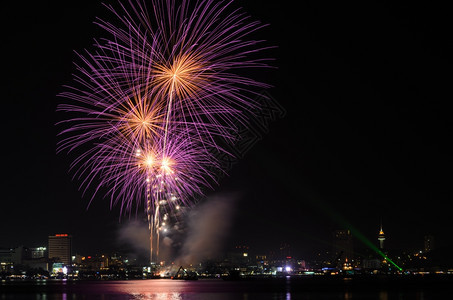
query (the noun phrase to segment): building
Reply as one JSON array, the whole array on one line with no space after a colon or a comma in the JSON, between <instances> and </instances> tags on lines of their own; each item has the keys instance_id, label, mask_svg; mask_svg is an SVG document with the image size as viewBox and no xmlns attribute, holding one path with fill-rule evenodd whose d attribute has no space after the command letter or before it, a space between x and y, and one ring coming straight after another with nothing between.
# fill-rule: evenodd
<instances>
[{"instance_id":1,"label":"building","mask_svg":"<svg viewBox=\"0 0 453 300\"><path fill-rule=\"evenodd\" d=\"M26 249L23 245L18 247L7 249L0 249L0 264L7 265L5 264L15 265L19 265L23 263L23 259L24 259L27 248Z\"/></svg>"},{"instance_id":2,"label":"building","mask_svg":"<svg viewBox=\"0 0 453 300\"><path fill-rule=\"evenodd\" d=\"M4 249L0 248L0 273L12 271L14 267L14 249L9 249L11 248Z\"/></svg>"},{"instance_id":3,"label":"building","mask_svg":"<svg viewBox=\"0 0 453 300\"><path fill-rule=\"evenodd\" d=\"M349 229L342 229L340 230L335 230L333 236L333 250L334 258L333 265L341 269L345 263L349 261L350 263L353 259L353 240L351 232Z\"/></svg>"},{"instance_id":4,"label":"building","mask_svg":"<svg viewBox=\"0 0 453 300\"><path fill-rule=\"evenodd\" d=\"M287 243L284 242L280 245L279 250L279 255L278 259L284 260L288 257L292 257L292 255L291 246Z\"/></svg>"},{"instance_id":5,"label":"building","mask_svg":"<svg viewBox=\"0 0 453 300\"><path fill-rule=\"evenodd\" d=\"M34 247L36 248L31 248L29 249L30 253L30 257L31 259L35 259L46 258L47 256L47 248L45 247Z\"/></svg>"},{"instance_id":6,"label":"building","mask_svg":"<svg viewBox=\"0 0 453 300\"><path fill-rule=\"evenodd\" d=\"M233 268L244 267L248 265L250 263L251 259L250 250L249 246L239 245L237 245L227 253L227 260Z\"/></svg>"},{"instance_id":7,"label":"building","mask_svg":"<svg viewBox=\"0 0 453 300\"><path fill-rule=\"evenodd\" d=\"M67 234L57 234L48 237L48 255L49 259L66 265L70 265L72 256L72 236Z\"/></svg>"},{"instance_id":8,"label":"building","mask_svg":"<svg viewBox=\"0 0 453 300\"><path fill-rule=\"evenodd\" d=\"M378 258L364 258L362 262L362 268L365 270L378 270L382 268L382 261Z\"/></svg>"},{"instance_id":9,"label":"building","mask_svg":"<svg viewBox=\"0 0 453 300\"><path fill-rule=\"evenodd\" d=\"M434 248L434 237L431 235L427 235L425 236L424 237L424 253L432 251Z\"/></svg>"}]
</instances>

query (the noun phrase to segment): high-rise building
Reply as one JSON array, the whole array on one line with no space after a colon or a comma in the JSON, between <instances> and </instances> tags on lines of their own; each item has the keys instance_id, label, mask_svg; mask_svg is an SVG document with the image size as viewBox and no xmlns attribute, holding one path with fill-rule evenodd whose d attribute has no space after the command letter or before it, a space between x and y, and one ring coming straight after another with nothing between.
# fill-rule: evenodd
<instances>
[{"instance_id":1,"label":"high-rise building","mask_svg":"<svg viewBox=\"0 0 453 300\"><path fill-rule=\"evenodd\" d=\"M71 264L72 242L72 236L67 234L56 234L48 237L48 255L49 259L57 260L56 261L67 265Z\"/></svg>"},{"instance_id":2,"label":"high-rise building","mask_svg":"<svg viewBox=\"0 0 453 300\"><path fill-rule=\"evenodd\" d=\"M378 235L379 247L380 250L383 250L384 248L385 235L383 231L382 224L381 222L380 230Z\"/></svg>"},{"instance_id":3,"label":"high-rise building","mask_svg":"<svg viewBox=\"0 0 453 300\"><path fill-rule=\"evenodd\" d=\"M424 237L424 252L428 252L434 249L434 237L431 235L427 235L425 236Z\"/></svg>"},{"instance_id":4,"label":"high-rise building","mask_svg":"<svg viewBox=\"0 0 453 300\"><path fill-rule=\"evenodd\" d=\"M288 243L284 242L282 243L281 244L279 249L280 251L280 255L279 259L283 259L283 260L287 258L287 257L291 257L292 255L291 251L291 247Z\"/></svg>"},{"instance_id":5,"label":"high-rise building","mask_svg":"<svg viewBox=\"0 0 453 300\"><path fill-rule=\"evenodd\" d=\"M335 230L333 236L333 251L335 263L338 267L342 267L346 261L352 262L353 258L353 240L351 232L349 229L343 229L341 230Z\"/></svg>"}]
</instances>

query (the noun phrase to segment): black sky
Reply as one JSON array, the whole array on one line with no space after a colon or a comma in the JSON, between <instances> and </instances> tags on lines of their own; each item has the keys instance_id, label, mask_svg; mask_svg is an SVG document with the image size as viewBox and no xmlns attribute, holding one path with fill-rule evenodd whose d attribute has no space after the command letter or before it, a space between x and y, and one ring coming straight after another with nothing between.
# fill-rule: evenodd
<instances>
[{"instance_id":1,"label":"black sky","mask_svg":"<svg viewBox=\"0 0 453 300\"><path fill-rule=\"evenodd\" d=\"M270 26L260 32L260 37L279 47L269 52L278 68L268 74L266 80L275 86L268 92L286 109L286 117L271 123L268 134L234 167L215 192L240 194L232 220L231 243L242 243L267 251L282 242L290 243L297 254L306 255L330 242L332 230L346 227L345 220L374 242L382 219L389 247L421 248L424 234L433 234L439 246L451 246L452 152L451 92L452 70L452 22L448 9L437 4L385 1L340 2L300 1L297 8L291 2L243 0L235 4ZM0 209L0 247L38 246L46 243L47 235L64 232L74 234L74 248L80 252L108 250L115 246L120 223L118 207L110 211L108 200L98 199L86 210L89 196L83 197L68 172L70 159L64 155L56 155L57 128L54 124L62 117L54 113L63 85L71 83L75 53L91 46L93 37L99 36L99 31L93 23L96 16L105 16L105 9L96 1L2 1L2 133L3 173Z\"/></svg>"}]
</instances>

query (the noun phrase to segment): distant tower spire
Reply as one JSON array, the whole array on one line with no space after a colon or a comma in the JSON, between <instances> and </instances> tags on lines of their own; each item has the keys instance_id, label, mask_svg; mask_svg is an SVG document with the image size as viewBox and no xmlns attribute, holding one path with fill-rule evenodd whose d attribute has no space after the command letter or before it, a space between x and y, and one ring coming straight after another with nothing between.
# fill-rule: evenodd
<instances>
[{"instance_id":1,"label":"distant tower spire","mask_svg":"<svg viewBox=\"0 0 453 300\"><path fill-rule=\"evenodd\" d=\"M378 235L379 247L382 251L384 248L385 235L384 233L382 225L382 221L381 219L380 226L380 230Z\"/></svg>"}]
</instances>

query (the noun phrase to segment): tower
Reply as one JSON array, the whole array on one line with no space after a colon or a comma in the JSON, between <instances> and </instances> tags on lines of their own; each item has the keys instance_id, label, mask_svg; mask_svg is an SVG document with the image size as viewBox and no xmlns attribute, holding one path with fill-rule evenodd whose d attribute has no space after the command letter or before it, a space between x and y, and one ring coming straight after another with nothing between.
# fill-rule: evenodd
<instances>
[{"instance_id":1,"label":"tower","mask_svg":"<svg viewBox=\"0 0 453 300\"><path fill-rule=\"evenodd\" d=\"M384 249L385 234L384 234L382 226L382 222L381 221L380 230L378 236L379 245L379 249L382 250Z\"/></svg>"}]
</instances>

